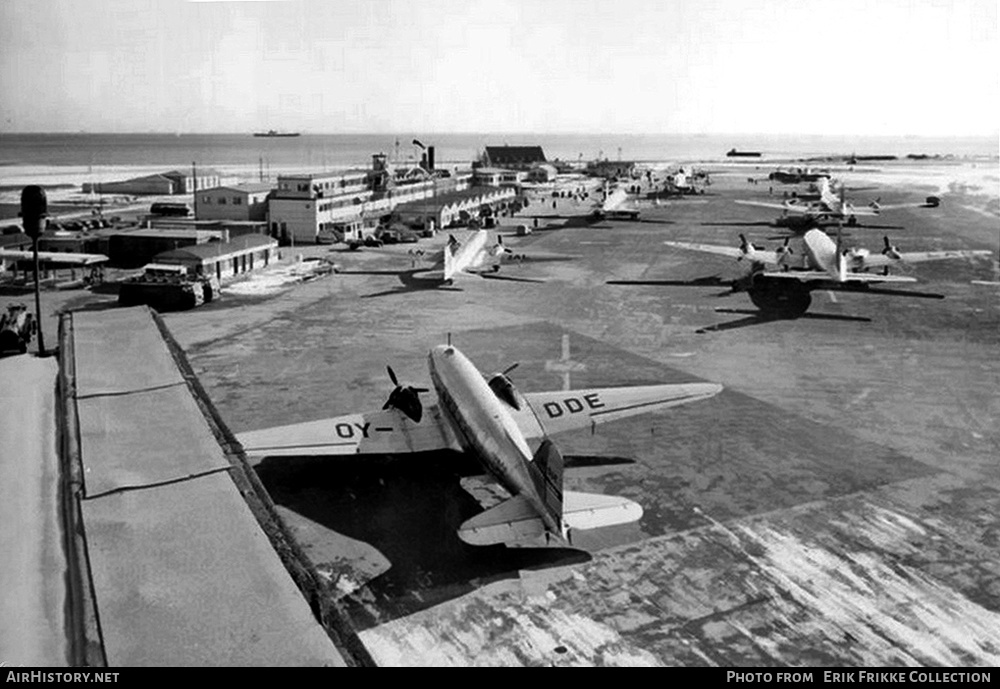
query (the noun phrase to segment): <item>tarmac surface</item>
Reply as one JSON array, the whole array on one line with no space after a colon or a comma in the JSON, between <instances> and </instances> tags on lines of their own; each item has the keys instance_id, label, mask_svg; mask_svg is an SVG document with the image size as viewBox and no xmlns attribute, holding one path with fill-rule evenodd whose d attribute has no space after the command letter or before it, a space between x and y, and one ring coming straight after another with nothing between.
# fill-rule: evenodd
<instances>
[{"instance_id":1,"label":"tarmac surface","mask_svg":"<svg viewBox=\"0 0 1000 689\"><path fill-rule=\"evenodd\" d=\"M257 466L258 475L379 665L994 665L1000 662L1000 395L1000 302L995 259L962 260L916 266L914 289L946 294L942 301L817 292L808 318L757 323L746 295L718 296L720 288L605 285L605 280L734 277L746 269L739 263L664 247L663 239L737 245L740 231L771 247L778 230L760 225L775 216L731 203L737 198L774 198L744 170L716 175L705 196L681 198L644 212L639 221L551 222L552 230L505 240L517 254L574 259L505 266L499 274L546 279L544 285L468 278L448 289L414 290L384 271L412 269L422 260L411 245L353 252L314 246L302 252L333 257L343 271L266 297L232 296L197 310L164 316L215 405L233 432L380 408L391 389L386 364L406 382L429 387L426 352L449 337L485 374L520 362L512 377L523 390L703 380L724 384L725 392L707 401L554 439L565 454L627 457L635 462L567 471L566 488L628 496L646 510L639 523L581 537L568 549L475 548L459 542L454 529L498 497L492 485L470 474L465 459L447 453L366 460L269 459ZM998 248L997 171L986 173L990 192L956 183L940 191L940 181L968 171L936 166L912 166L879 178L881 204L921 200L930 193L942 194L941 208L887 212L877 223L905 229L851 229L850 241L878 251L884 233L902 250ZM545 200L526 212L587 213L584 203ZM748 323L705 334L699 329L738 321ZM447 238L443 234L416 247L431 251ZM91 300L66 305L104 308Z\"/></svg>"}]
</instances>

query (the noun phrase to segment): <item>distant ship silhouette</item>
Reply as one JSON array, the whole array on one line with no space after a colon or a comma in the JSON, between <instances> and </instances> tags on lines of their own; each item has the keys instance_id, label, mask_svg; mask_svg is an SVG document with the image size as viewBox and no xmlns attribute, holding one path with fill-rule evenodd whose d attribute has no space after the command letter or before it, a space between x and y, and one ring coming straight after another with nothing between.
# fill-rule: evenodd
<instances>
[{"instance_id":1,"label":"distant ship silhouette","mask_svg":"<svg viewBox=\"0 0 1000 689\"><path fill-rule=\"evenodd\" d=\"M254 132L253 137L295 137L300 136L300 132L279 132L273 129L266 132Z\"/></svg>"}]
</instances>

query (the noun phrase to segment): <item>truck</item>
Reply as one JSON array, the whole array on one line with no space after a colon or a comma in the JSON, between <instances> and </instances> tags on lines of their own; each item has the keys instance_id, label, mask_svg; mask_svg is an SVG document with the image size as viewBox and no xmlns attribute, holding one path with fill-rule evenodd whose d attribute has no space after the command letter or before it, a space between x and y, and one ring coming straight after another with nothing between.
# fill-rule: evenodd
<instances>
[{"instance_id":1,"label":"truck","mask_svg":"<svg viewBox=\"0 0 1000 689\"><path fill-rule=\"evenodd\" d=\"M22 354L26 353L32 336L37 330L37 322L24 304L12 304L7 307L7 312L0 316L0 356L10 351L16 351Z\"/></svg>"},{"instance_id":2,"label":"truck","mask_svg":"<svg viewBox=\"0 0 1000 689\"><path fill-rule=\"evenodd\" d=\"M172 311L189 309L210 302L219 295L219 286L214 277L189 275L185 267L177 265L152 263L145 266L142 274L124 279L119 282L118 303L123 306L146 304L159 311Z\"/></svg>"}]
</instances>

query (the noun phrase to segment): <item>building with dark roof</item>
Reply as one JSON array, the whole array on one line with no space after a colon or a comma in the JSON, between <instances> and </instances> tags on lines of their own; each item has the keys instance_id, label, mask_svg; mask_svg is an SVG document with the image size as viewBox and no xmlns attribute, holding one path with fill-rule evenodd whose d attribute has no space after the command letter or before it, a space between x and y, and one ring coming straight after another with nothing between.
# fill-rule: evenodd
<instances>
[{"instance_id":1,"label":"building with dark roof","mask_svg":"<svg viewBox=\"0 0 1000 689\"><path fill-rule=\"evenodd\" d=\"M482 162L484 166L489 167L504 168L524 170L530 169L540 163L545 163L546 159L541 146L503 146L486 146Z\"/></svg>"}]
</instances>

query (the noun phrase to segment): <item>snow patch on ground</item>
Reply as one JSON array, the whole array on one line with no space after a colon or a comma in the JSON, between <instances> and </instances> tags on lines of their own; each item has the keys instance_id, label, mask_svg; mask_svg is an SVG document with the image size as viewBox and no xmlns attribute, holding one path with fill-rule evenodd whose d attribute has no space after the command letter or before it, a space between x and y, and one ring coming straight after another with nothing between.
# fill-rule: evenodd
<instances>
[{"instance_id":1,"label":"snow patch on ground","mask_svg":"<svg viewBox=\"0 0 1000 689\"><path fill-rule=\"evenodd\" d=\"M258 272L249 274L245 279L226 285L222 288L223 294L230 294L246 296L265 296L277 293L297 283L313 279L322 275L328 274L333 270L330 263L320 260L300 260L290 264L281 264L277 266L266 268Z\"/></svg>"}]
</instances>

